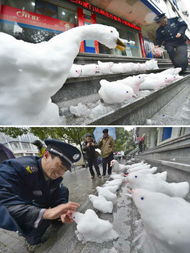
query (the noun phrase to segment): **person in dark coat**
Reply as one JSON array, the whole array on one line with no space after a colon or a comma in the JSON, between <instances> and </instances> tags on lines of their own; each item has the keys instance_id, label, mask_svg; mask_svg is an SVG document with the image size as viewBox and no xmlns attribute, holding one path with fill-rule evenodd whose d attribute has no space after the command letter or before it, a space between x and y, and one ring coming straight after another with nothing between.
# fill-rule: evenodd
<instances>
[{"instance_id":1,"label":"person in dark coat","mask_svg":"<svg viewBox=\"0 0 190 253\"><path fill-rule=\"evenodd\" d=\"M4 161L5 160L13 158L15 158L15 157L11 150L7 148L7 147L0 143L0 163Z\"/></svg>"},{"instance_id":2,"label":"person in dark coat","mask_svg":"<svg viewBox=\"0 0 190 253\"><path fill-rule=\"evenodd\" d=\"M187 24L182 20L178 17L167 19L167 18L164 13L157 16L156 16L154 20L159 26L159 27L156 31L156 47L160 47L163 44L165 47L174 66L175 67L180 67L182 68L182 72L185 71L188 65L187 48L185 32L187 28Z\"/></svg>"},{"instance_id":3,"label":"person in dark coat","mask_svg":"<svg viewBox=\"0 0 190 253\"><path fill-rule=\"evenodd\" d=\"M72 222L72 213L78 208L79 204L74 202L68 202L69 196L69 192L67 188L61 184L63 179L61 178L67 170L71 170L72 163L76 162L80 159L81 155L80 151L75 147L69 144L53 139L46 139L45 143L47 147L42 158L35 156L26 156L13 159L7 160L0 164L0 227L8 230L17 231L23 236L25 237L29 251L34 252L35 247L41 243L41 239L47 228L51 223L51 221L59 219L63 222L69 223Z\"/></svg>"},{"instance_id":4,"label":"person in dark coat","mask_svg":"<svg viewBox=\"0 0 190 253\"><path fill-rule=\"evenodd\" d=\"M93 168L93 165L96 171L97 176L100 177L101 177L100 172L99 165L98 167L97 161L97 157L98 157L97 153L95 149L99 147L98 146L92 137L92 135L88 133L87 133L85 137L85 140L83 144L83 149L85 152L87 161L88 161L89 170L91 175L91 178L94 179L95 175Z\"/></svg>"}]
</instances>

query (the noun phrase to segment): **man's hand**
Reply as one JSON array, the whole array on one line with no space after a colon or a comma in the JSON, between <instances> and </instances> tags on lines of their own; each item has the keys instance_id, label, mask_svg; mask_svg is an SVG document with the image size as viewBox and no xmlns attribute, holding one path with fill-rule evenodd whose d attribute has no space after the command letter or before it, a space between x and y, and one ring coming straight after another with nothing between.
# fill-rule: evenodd
<instances>
[{"instance_id":1,"label":"man's hand","mask_svg":"<svg viewBox=\"0 0 190 253\"><path fill-rule=\"evenodd\" d=\"M74 222L73 218L72 217L73 211L67 211L67 213L62 215L61 215L60 219L61 218L62 223L70 223Z\"/></svg>"},{"instance_id":2,"label":"man's hand","mask_svg":"<svg viewBox=\"0 0 190 253\"><path fill-rule=\"evenodd\" d=\"M181 34L179 33L177 33L176 38L180 38L181 36Z\"/></svg>"},{"instance_id":3,"label":"man's hand","mask_svg":"<svg viewBox=\"0 0 190 253\"><path fill-rule=\"evenodd\" d=\"M61 215L65 214L69 211L75 212L76 210L80 205L78 203L74 202L69 202L65 204L61 204L53 208L46 209L43 215L43 219L46 219L51 220L56 219L60 217L61 217Z\"/></svg>"}]
</instances>

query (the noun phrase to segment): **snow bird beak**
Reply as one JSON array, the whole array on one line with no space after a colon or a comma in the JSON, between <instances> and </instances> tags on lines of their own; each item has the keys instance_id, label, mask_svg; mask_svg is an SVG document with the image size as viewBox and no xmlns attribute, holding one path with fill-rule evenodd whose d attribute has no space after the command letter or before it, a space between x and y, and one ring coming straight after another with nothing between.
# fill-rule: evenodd
<instances>
[{"instance_id":1,"label":"snow bird beak","mask_svg":"<svg viewBox=\"0 0 190 253\"><path fill-rule=\"evenodd\" d=\"M116 48L122 51L124 51L126 48L125 44L119 39L117 39L116 43L116 45L117 43Z\"/></svg>"}]
</instances>

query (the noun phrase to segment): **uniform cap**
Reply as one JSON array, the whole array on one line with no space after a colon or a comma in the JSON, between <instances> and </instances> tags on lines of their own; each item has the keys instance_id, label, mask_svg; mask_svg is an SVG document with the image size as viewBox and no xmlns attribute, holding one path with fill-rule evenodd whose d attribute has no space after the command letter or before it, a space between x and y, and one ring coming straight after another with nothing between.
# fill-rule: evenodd
<instances>
[{"instance_id":1,"label":"uniform cap","mask_svg":"<svg viewBox=\"0 0 190 253\"><path fill-rule=\"evenodd\" d=\"M166 17L164 12L163 14L162 12L162 14L157 15L154 19L155 22L159 22L162 18Z\"/></svg>"},{"instance_id":2,"label":"uniform cap","mask_svg":"<svg viewBox=\"0 0 190 253\"><path fill-rule=\"evenodd\" d=\"M80 153L79 149L72 145L55 139L46 139L44 141L47 146L47 151L48 151L53 154L58 156L66 163L69 170L71 170L71 168L72 164L80 160L81 156L81 151Z\"/></svg>"}]
</instances>

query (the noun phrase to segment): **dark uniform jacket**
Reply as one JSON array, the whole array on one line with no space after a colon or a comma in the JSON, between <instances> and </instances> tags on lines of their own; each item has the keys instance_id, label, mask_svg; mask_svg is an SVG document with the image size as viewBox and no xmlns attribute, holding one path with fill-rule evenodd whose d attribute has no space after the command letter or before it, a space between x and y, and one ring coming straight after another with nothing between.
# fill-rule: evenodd
<instances>
[{"instance_id":1,"label":"dark uniform jacket","mask_svg":"<svg viewBox=\"0 0 190 253\"><path fill-rule=\"evenodd\" d=\"M22 224L28 222L28 227L33 227L34 224L39 215L41 208L47 208L52 207L60 204L68 202L68 192L67 188L61 185L62 177L55 180L49 180L45 179L43 171L41 165L41 158L32 156L27 156L8 160L0 164L0 227L10 230L16 231L18 230L22 231ZM16 212L15 217L9 214L12 209Z\"/></svg>"},{"instance_id":2,"label":"dark uniform jacket","mask_svg":"<svg viewBox=\"0 0 190 253\"><path fill-rule=\"evenodd\" d=\"M164 26L161 26L157 29L156 34L156 45L161 46L163 42L165 44L171 42L175 42L179 44L181 44L185 42L186 40L185 35L185 31L187 28L187 24L179 18L177 17L173 18L168 19L168 23ZM180 33L182 36L180 38L176 38L177 33Z\"/></svg>"},{"instance_id":3,"label":"dark uniform jacket","mask_svg":"<svg viewBox=\"0 0 190 253\"><path fill-rule=\"evenodd\" d=\"M2 144L0 144L0 162L4 161L5 160L15 158L14 153L13 155L12 151Z\"/></svg>"}]
</instances>

